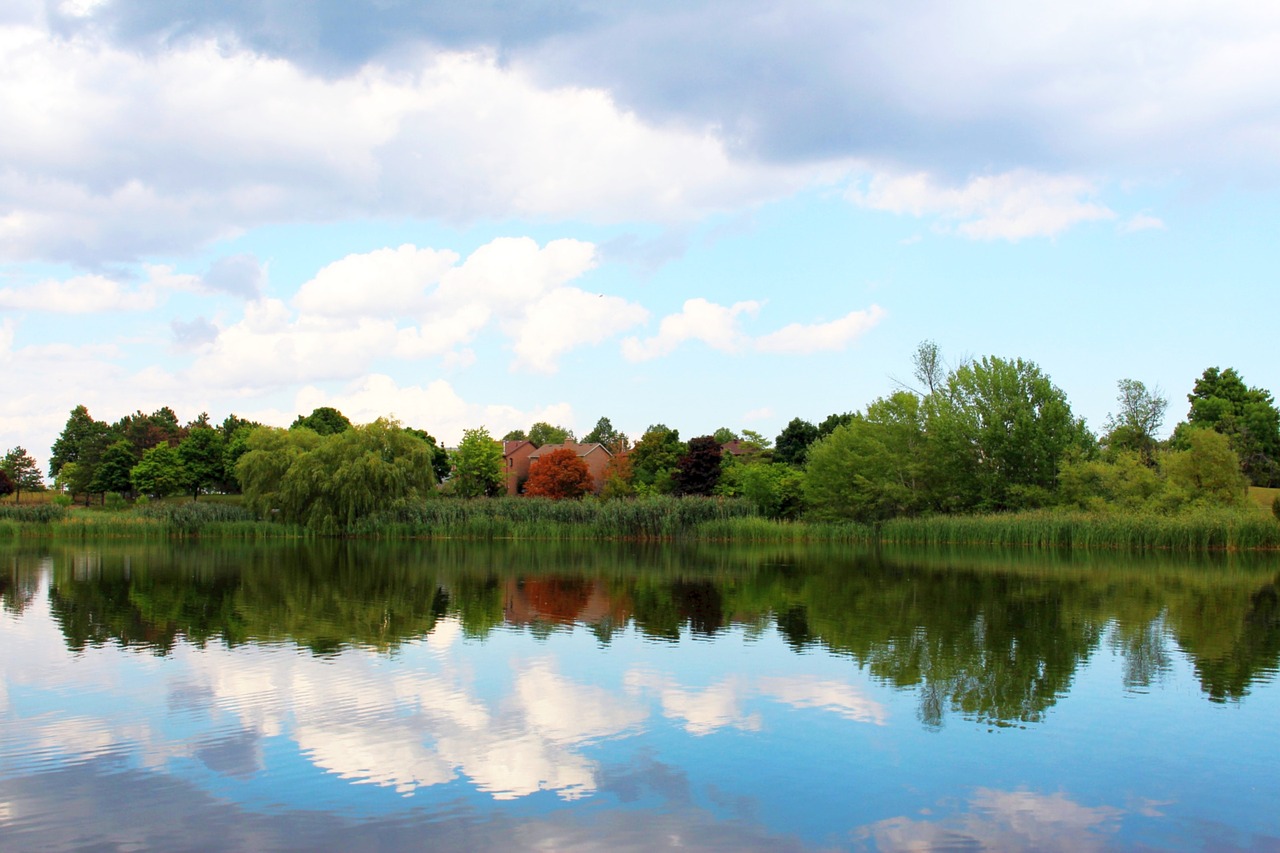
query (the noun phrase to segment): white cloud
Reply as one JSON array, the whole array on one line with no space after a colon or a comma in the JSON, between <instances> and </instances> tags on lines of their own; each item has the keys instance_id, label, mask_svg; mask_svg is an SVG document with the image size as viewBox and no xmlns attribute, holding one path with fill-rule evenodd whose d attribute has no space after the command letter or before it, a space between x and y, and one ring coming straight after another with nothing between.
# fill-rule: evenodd
<instances>
[{"instance_id":1,"label":"white cloud","mask_svg":"<svg viewBox=\"0 0 1280 853\"><path fill-rule=\"evenodd\" d=\"M699 297L685 301L682 312L662 318L657 335L644 339L633 337L623 340L622 352L627 359L634 362L648 360L669 354L686 341L700 341L717 350L728 353L737 353L750 350L773 354L811 354L817 352L842 350L877 324L885 314L876 304L864 310L854 311L842 318L827 323L807 324L792 323L774 332L753 338L739 329L739 316L756 316L763 304L755 301L740 302L726 307Z\"/></svg>"},{"instance_id":2,"label":"white cloud","mask_svg":"<svg viewBox=\"0 0 1280 853\"><path fill-rule=\"evenodd\" d=\"M522 317L506 325L513 340L513 350L518 358L512 364L535 372L554 373L558 358L570 350L583 345L600 343L647 320L648 312L641 306L619 297L584 292L575 288L558 288L530 306Z\"/></svg>"},{"instance_id":3,"label":"white cloud","mask_svg":"<svg viewBox=\"0 0 1280 853\"><path fill-rule=\"evenodd\" d=\"M623 343L623 354L629 361L643 361L669 354L686 341L695 340L700 341L717 350L731 353L740 351L747 342L747 337L738 327L738 317L743 314L754 315L759 312L760 303L753 301L738 302L729 308L698 297L687 300L680 314L669 315L661 321L657 335L646 339L628 338Z\"/></svg>"},{"instance_id":4,"label":"white cloud","mask_svg":"<svg viewBox=\"0 0 1280 853\"><path fill-rule=\"evenodd\" d=\"M738 679L728 678L700 690L681 687L670 677L651 672L635 670L627 673L624 681L627 689L636 692L652 691L658 693L664 717L682 720L685 730L696 736L706 735L724 727L731 727L746 731L758 731L763 723L759 714L744 712L742 708L743 694L748 692L746 686Z\"/></svg>"},{"instance_id":5,"label":"white cloud","mask_svg":"<svg viewBox=\"0 0 1280 853\"><path fill-rule=\"evenodd\" d=\"M604 91L577 87L540 88L529 73L485 53L421 51L408 66L367 65L350 74L324 78L228 44L184 41L150 57L110 46L89 33L63 40L32 26L0 25L0 111L7 131L0 137L0 211L0 259L54 258L91 262L131 259L148 252L181 251L262 223L377 215L440 217L451 221L518 216L621 221L639 218L681 220L785 195L813 179L808 168L733 161L718 138L699 129L653 127L619 108Z\"/></svg>"},{"instance_id":6,"label":"white cloud","mask_svg":"<svg viewBox=\"0 0 1280 853\"><path fill-rule=\"evenodd\" d=\"M790 324L777 331L757 338L754 342L754 348L761 352L780 354L808 354L825 351L840 351L856 340L880 322L886 312L877 305L872 305L867 309L854 311L842 318L827 323L809 324Z\"/></svg>"},{"instance_id":7,"label":"white cloud","mask_svg":"<svg viewBox=\"0 0 1280 853\"><path fill-rule=\"evenodd\" d=\"M303 312L330 317L392 317L424 310L428 288L438 285L441 277L460 260L456 253L446 250L442 251L405 244L396 249L386 248L363 254L353 254L325 266L313 278L302 285L293 299L293 305Z\"/></svg>"},{"instance_id":8,"label":"white cloud","mask_svg":"<svg viewBox=\"0 0 1280 853\"><path fill-rule=\"evenodd\" d=\"M45 311L55 313L99 313L121 311L140 311L152 308L158 303L158 293L154 288L130 289L116 281L97 274L89 274L62 280L46 280L26 288L0 288L0 309Z\"/></svg>"},{"instance_id":9,"label":"white cloud","mask_svg":"<svg viewBox=\"0 0 1280 853\"><path fill-rule=\"evenodd\" d=\"M1078 223L1114 219L1116 214L1104 205L1086 200L1098 192L1093 182L1070 175L1051 175L1020 169L1000 174L974 177L961 186L944 186L928 173L898 175L887 173L875 174L865 188L853 187L848 194L853 203L872 209L916 216L936 216L952 223L955 233L974 239L1015 241L1030 237L1053 236Z\"/></svg>"}]
</instances>

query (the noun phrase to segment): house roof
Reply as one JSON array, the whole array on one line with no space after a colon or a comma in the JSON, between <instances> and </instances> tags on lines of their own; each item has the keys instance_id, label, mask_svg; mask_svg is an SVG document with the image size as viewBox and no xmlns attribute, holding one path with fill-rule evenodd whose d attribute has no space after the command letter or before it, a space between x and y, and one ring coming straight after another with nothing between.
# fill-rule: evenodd
<instances>
[{"instance_id":1,"label":"house roof","mask_svg":"<svg viewBox=\"0 0 1280 853\"><path fill-rule=\"evenodd\" d=\"M571 449L580 457L585 457L598 450L602 451L606 454L612 456L609 450L600 443L587 443L567 442L562 444L544 445L533 452L530 456L531 460L537 458L542 454L561 449Z\"/></svg>"}]
</instances>

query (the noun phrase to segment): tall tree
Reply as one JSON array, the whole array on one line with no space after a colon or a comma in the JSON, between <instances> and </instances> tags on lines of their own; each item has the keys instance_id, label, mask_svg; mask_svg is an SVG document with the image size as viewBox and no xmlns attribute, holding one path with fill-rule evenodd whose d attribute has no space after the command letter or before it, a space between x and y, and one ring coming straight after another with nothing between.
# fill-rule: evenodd
<instances>
[{"instance_id":1,"label":"tall tree","mask_svg":"<svg viewBox=\"0 0 1280 853\"><path fill-rule=\"evenodd\" d=\"M44 482L37 464L34 459L22 447L18 446L8 451L0 463L0 467L5 471L14 487L15 501L19 503L22 491L42 491L44 487Z\"/></svg>"},{"instance_id":2,"label":"tall tree","mask_svg":"<svg viewBox=\"0 0 1280 853\"><path fill-rule=\"evenodd\" d=\"M913 354L912 359L915 379L920 383L920 390L922 395L932 394L942 389L946 378L946 367L938 346L934 341L926 339L919 344Z\"/></svg>"},{"instance_id":3,"label":"tall tree","mask_svg":"<svg viewBox=\"0 0 1280 853\"><path fill-rule=\"evenodd\" d=\"M322 436L332 435L352 428L352 424L348 418L335 408L325 406L316 408L307 416L298 416L291 425L290 429L306 428Z\"/></svg>"},{"instance_id":4,"label":"tall tree","mask_svg":"<svg viewBox=\"0 0 1280 853\"><path fill-rule=\"evenodd\" d=\"M418 437L428 445L432 453L431 468L437 482L442 482L450 476L451 466L447 450L432 436L424 430L406 427L405 432Z\"/></svg>"},{"instance_id":5,"label":"tall tree","mask_svg":"<svg viewBox=\"0 0 1280 853\"><path fill-rule=\"evenodd\" d=\"M111 493L128 494L134 491L130 470L137 464L132 446L127 440L121 439L112 444L105 450L90 482L87 488L89 492L104 494Z\"/></svg>"},{"instance_id":6,"label":"tall tree","mask_svg":"<svg viewBox=\"0 0 1280 853\"><path fill-rule=\"evenodd\" d=\"M987 357L954 370L949 376L943 390L928 397L926 423L935 464L934 475L942 509L998 511L1038 505L1047 502L1055 488L1060 467L1072 452L1089 452L1094 440L1081 420L1073 415L1065 394L1033 362Z\"/></svg>"},{"instance_id":7,"label":"tall tree","mask_svg":"<svg viewBox=\"0 0 1280 853\"><path fill-rule=\"evenodd\" d=\"M720 444L713 436L699 436L688 441L687 451L678 461L673 477L676 493L683 495L711 495L719 482L722 468L722 452Z\"/></svg>"},{"instance_id":8,"label":"tall tree","mask_svg":"<svg viewBox=\"0 0 1280 853\"><path fill-rule=\"evenodd\" d=\"M632 484L642 491L668 493L674 490L673 474L680 458L686 451L685 444L680 440L678 431L659 423L650 426L629 454L633 472Z\"/></svg>"},{"instance_id":9,"label":"tall tree","mask_svg":"<svg viewBox=\"0 0 1280 853\"><path fill-rule=\"evenodd\" d=\"M178 446L178 455L183 465L187 475L186 489L191 493L193 500L197 500L201 491L215 487L225 480L225 444L219 431L208 426L198 427L189 430L187 435Z\"/></svg>"},{"instance_id":10,"label":"tall tree","mask_svg":"<svg viewBox=\"0 0 1280 853\"><path fill-rule=\"evenodd\" d=\"M461 497L497 496L503 489L502 449L500 442L494 440L485 427L464 430L463 438L452 457L452 487L455 494Z\"/></svg>"},{"instance_id":11,"label":"tall tree","mask_svg":"<svg viewBox=\"0 0 1280 853\"><path fill-rule=\"evenodd\" d=\"M145 452L142 459L131 471L131 480L134 486L139 492L155 497L162 497L178 493L185 488L188 477L176 448L166 443L161 443Z\"/></svg>"},{"instance_id":12,"label":"tall tree","mask_svg":"<svg viewBox=\"0 0 1280 853\"><path fill-rule=\"evenodd\" d=\"M545 497L557 500L579 498L593 490L594 482L586 462L571 448L559 448L535 459L530 467L524 490L526 496Z\"/></svg>"},{"instance_id":13,"label":"tall tree","mask_svg":"<svg viewBox=\"0 0 1280 853\"><path fill-rule=\"evenodd\" d=\"M108 430L108 425L94 420L84 405L77 405L71 412L62 432L52 446L50 459L49 476L56 478L64 464L79 461L90 443L101 440Z\"/></svg>"},{"instance_id":14,"label":"tall tree","mask_svg":"<svg viewBox=\"0 0 1280 853\"><path fill-rule=\"evenodd\" d=\"M1280 485L1280 413L1270 392L1258 387L1249 388L1235 369L1211 367L1195 383L1192 393L1187 396L1191 406L1185 426L1180 424L1173 441L1175 447L1186 448L1185 429L1199 427L1210 428L1228 437L1232 448L1240 458L1243 470L1253 484L1261 486Z\"/></svg>"},{"instance_id":15,"label":"tall tree","mask_svg":"<svg viewBox=\"0 0 1280 853\"><path fill-rule=\"evenodd\" d=\"M1136 453L1149 465L1154 465L1155 451L1158 445L1156 434L1163 423L1168 403L1158 388L1148 390L1142 382L1130 379L1122 379L1117 382L1119 411L1109 415L1106 424L1107 431L1103 442L1109 450L1118 451L1127 450Z\"/></svg>"},{"instance_id":16,"label":"tall tree","mask_svg":"<svg viewBox=\"0 0 1280 853\"><path fill-rule=\"evenodd\" d=\"M796 466L803 465L809 446L820 437L818 428L810 422L797 417L791 420L777 437L775 442L774 461Z\"/></svg>"},{"instance_id":17,"label":"tall tree","mask_svg":"<svg viewBox=\"0 0 1280 853\"><path fill-rule=\"evenodd\" d=\"M805 469L805 493L809 505L816 516L826 519L852 519L867 522L920 512L927 506L926 435L922 402L916 394L904 390L867 405L865 415L853 418L810 447Z\"/></svg>"}]
</instances>

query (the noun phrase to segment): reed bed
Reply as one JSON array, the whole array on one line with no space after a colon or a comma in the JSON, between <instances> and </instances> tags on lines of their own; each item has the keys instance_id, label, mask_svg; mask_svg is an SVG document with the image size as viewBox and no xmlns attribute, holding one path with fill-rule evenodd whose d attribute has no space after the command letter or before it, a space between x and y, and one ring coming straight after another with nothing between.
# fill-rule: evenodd
<instances>
[{"instance_id":1,"label":"reed bed","mask_svg":"<svg viewBox=\"0 0 1280 853\"><path fill-rule=\"evenodd\" d=\"M1178 551L1257 550L1280 549L1280 523L1257 512L1228 509L1200 509L1173 515L1134 513L1087 513L1062 510L975 516L937 516L888 520L880 527L878 541L884 544L1014 546L1071 549L1171 550Z\"/></svg>"}]
</instances>

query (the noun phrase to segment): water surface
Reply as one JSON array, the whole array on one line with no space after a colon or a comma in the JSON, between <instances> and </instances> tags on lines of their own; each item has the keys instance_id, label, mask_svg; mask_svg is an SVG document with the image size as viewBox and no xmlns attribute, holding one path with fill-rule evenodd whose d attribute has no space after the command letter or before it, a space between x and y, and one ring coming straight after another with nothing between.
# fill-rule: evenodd
<instances>
[{"instance_id":1,"label":"water surface","mask_svg":"<svg viewBox=\"0 0 1280 853\"><path fill-rule=\"evenodd\" d=\"M0 850L611 849L819 850L824 849L1280 849L1280 566L1274 558L1152 559L1003 552L858 552L844 548L325 543L252 545L28 543L0 546Z\"/></svg>"}]
</instances>

